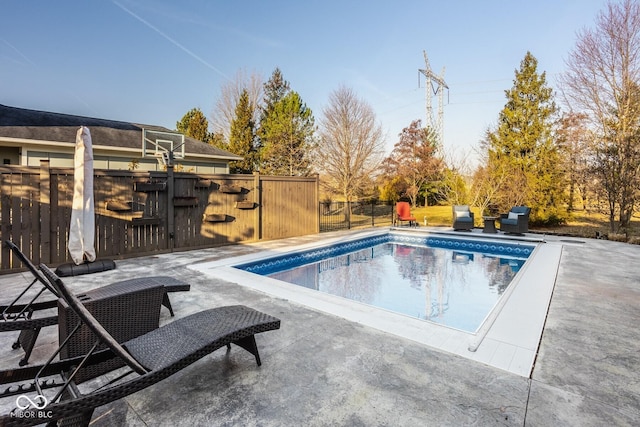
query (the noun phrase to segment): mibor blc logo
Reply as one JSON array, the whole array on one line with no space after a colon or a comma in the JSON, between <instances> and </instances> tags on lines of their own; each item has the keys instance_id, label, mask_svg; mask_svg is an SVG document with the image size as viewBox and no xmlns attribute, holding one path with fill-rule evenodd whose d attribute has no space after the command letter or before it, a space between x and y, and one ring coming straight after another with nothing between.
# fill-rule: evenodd
<instances>
[{"instance_id":1,"label":"mibor blc logo","mask_svg":"<svg viewBox=\"0 0 640 427\"><path fill-rule=\"evenodd\" d=\"M42 395L36 395L34 400L26 395L21 395L16 398L16 405L20 412L12 411L10 416L17 418L52 418L52 411L45 411L43 410L49 403L47 398Z\"/></svg>"}]
</instances>

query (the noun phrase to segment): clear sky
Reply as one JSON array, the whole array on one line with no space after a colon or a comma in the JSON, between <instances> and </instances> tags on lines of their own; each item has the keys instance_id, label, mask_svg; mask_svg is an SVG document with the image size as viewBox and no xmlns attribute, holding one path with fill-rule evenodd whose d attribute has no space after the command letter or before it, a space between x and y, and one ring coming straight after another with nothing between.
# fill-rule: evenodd
<instances>
[{"instance_id":1,"label":"clear sky","mask_svg":"<svg viewBox=\"0 0 640 427\"><path fill-rule=\"evenodd\" d=\"M373 108L386 133L388 152L396 141L399 132L417 118L426 122L426 96L423 77L419 80L418 69L424 68L423 50L428 55L432 70L438 75L445 66L445 79L450 91L445 92L444 131L446 149L457 157L472 153L488 126L494 124L505 102L504 90L511 88L515 71L528 50L539 60L539 72L546 72L549 85L556 88L556 79L565 69L565 59L575 45L577 31L585 27L593 27L597 13L606 7L606 0L451 0L445 1L361 0L247 0L243 1L201 0L1 0L0 5L0 104L175 128L176 123L191 108L198 107L210 118L222 85L240 71L260 73L266 82L276 66L320 120L330 93L343 85L352 89Z\"/></svg>"}]
</instances>

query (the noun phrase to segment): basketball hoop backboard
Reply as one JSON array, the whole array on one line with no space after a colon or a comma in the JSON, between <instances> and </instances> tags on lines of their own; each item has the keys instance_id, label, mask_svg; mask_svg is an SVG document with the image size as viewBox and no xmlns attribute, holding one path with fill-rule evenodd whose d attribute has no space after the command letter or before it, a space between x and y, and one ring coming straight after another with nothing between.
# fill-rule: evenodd
<instances>
[{"instance_id":1,"label":"basketball hoop backboard","mask_svg":"<svg viewBox=\"0 0 640 427\"><path fill-rule=\"evenodd\" d=\"M143 157L156 157L166 159L174 158L177 159L183 159L185 156L185 152L184 135L178 133L166 132L143 129L142 140L142 153ZM172 156L168 155L172 152Z\"/></svg>"}]
</instances>

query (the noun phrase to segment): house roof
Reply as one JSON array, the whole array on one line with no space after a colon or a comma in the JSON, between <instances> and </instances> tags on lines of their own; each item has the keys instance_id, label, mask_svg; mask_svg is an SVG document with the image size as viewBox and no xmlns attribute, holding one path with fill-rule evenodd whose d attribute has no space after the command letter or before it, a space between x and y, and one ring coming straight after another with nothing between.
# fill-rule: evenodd
<instances>
[{"instance_id":1,"label":"house roof","mask_svg":"<svg viewBox=\"0 0 640 427\"><path fill-rule=\"evenodd\" d=\"M0 138L4 137L28 140L47 141L75 144L77 131L80 126L86 126L90 129L93 146L117 147L129 149L142 149L142 135L143 129L163 132L178 133L165 127L117 121L34 110L13 107L0 104ZM190 137L185 136L185 150L188 155L203 156L229 160L240 160L242 157Z\"/></svg>"}]
</instances>

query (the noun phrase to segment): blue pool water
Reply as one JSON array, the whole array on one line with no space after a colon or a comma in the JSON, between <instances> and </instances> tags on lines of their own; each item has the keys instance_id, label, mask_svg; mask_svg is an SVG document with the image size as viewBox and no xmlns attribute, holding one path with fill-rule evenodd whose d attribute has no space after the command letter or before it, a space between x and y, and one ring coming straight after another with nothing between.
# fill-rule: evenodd
<instances>
[{"instance_id":1,"label":"blue pool water","mask_svg":"<svg viewBox=\"0 0 640 427\"><path fill-rule=\"evenodd\" d=\"M477 330L533 250L534 246L515 243L503 243L445 238L429 236L411 236L390 233L382 235L266 259L236 266L241 269L305 287L469 332Z\"/></svg>"}]
</instances>

